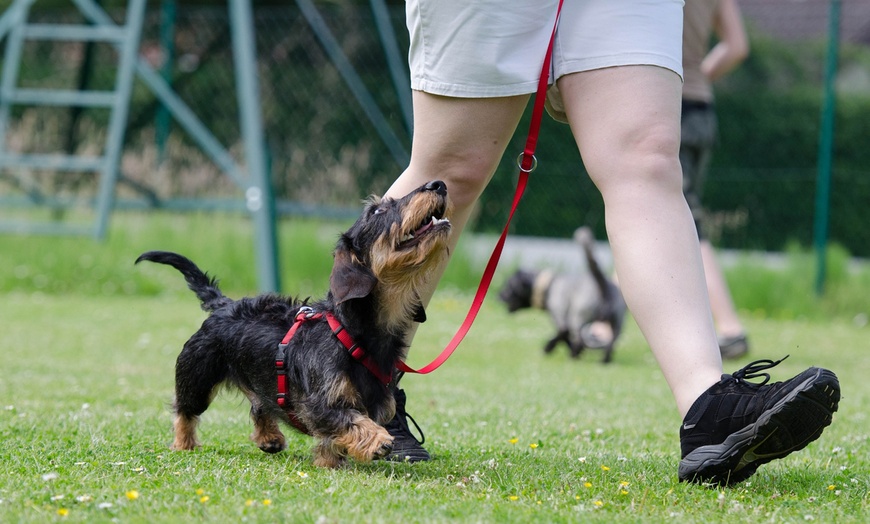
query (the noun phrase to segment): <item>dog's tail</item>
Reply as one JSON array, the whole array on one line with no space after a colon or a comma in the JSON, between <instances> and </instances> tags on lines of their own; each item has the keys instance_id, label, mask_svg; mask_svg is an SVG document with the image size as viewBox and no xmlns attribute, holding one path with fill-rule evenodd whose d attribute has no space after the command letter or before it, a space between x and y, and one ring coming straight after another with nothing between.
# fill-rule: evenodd
<instances>
[{"instance_id":1,"label":"dog's tail","mask_svg":"<svg viewBox=\"0 0 870 524\"><path fill-rule=\"evenodd\" d=\"M594 236L589 228L584 226L577 229L574 234L574 238L581 246L585 254L589 270L595 280L601 294L606 299L610 298L611 290L608 279L601 269L594 254Z\"/></svg>"},{"instance_id":2,"label":"dog's tail","mask_svg":"<svg viewBox=\"0 0 870 524\"><path fill-rule=\"evenodd\" d=\"M181 255L175 253L162 251L150 251L138 256L136 264L144 260L172 266L183 274L189 288L194 292L201 302L202 309L208 312L212 312L232 302L229 298L225 297L220 290L216 279L210 277L196 266L192 261Z\"/></svg>"}]
</instances>

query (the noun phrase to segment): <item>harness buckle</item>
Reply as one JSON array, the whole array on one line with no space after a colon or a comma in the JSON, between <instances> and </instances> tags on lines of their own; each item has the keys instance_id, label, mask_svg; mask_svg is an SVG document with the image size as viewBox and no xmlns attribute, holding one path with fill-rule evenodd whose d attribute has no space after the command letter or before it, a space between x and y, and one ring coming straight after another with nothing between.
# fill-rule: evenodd
<instances>
[{"instance_id":1,"label":"harness buckle","mask_svg":"<svg viewBox=\"0 0 870 524\"><path fill-rule=\"evenodd\" d=\"M275 359L275 363L277 379L277 394L276 399L279 406L284 407L286 403L287 382L285 362L286 356L286 349L289 344L279 343Z\"/></svg>"},{"instance_id":2,"label":"harness buckle","mask_svg":"<svg viewBox=\"0 0 870 524\"><path fill-rule=\"evenodd\" d=\"M310 319L316 315L316 311L312 307L308 306L303 306L297 311L296 320L306 320Z\"/></svg>"}]
</instances>

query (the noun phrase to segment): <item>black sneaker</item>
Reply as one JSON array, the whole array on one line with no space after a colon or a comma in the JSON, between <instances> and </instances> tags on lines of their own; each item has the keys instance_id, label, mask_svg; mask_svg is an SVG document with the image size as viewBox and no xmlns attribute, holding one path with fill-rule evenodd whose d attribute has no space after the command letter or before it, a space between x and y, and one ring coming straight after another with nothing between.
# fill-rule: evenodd
<instances>
[{"instance_id":1,"label":"black sneaker","mask_svg":"<svg viewBox=\"0 0 870 524\"><path fill-rule=\"evenodd\" d=\"M718 343L722 359L736 359L743 356L748 353L749 348L748 340L745 334L740 334L738 335L729 337L721 338Z\"/></svg>"},{"instance_id":2,"label":"black sneaker","mask_svg":"<svg viewBox=\"0 0 870 524\"><path fill-rule=\"evenodd\" d=\"M760 371L777 366L781 361L762 360L755 361L731 375L722 375L721 381L710 388L697 399L685 417L680 433L682 459L679 465L679 481L730 485L743 481L753 474L759 466L803 448L820 436L824 428L830 424L840 398L840 388L836 375L829 370L812 367L787 381L766 385L771 376ZM761 384L750 383L745 380L765 376Z\"/></svg>"},{"instance_id":3,"label":"black sneaker","mask_svg":"<svg viewBox=\"0 0 870 524\"><path fill-rule=\"evenodd\" d=\"M392 451L384 459L386 460L408 462L430 461L430 454L421 446L425 441L425 436L416 422L405 410L406 396L403 390L395 388L394 393L396 404L396 413L392 420L384 426L394 439ZM408 421L409 419L420 435L420 441L411 433Z\"/></svg>"}]
</instances>

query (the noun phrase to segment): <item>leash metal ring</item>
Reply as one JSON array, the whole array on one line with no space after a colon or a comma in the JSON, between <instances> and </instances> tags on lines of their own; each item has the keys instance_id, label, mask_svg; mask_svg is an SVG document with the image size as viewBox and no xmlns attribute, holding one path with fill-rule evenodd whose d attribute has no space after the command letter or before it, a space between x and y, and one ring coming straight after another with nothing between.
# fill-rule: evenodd
<instances>
[{"instance_id":1,"label":"leash metal ring","mask_svg":"<svg viewBox=\"0 0 870 524\"><path fill-rule=\"evenodd\" d=\"M538 164L537 157L533 154L531 155L532 159L532 166L528 169L524 169L522 166L522 162L524 158L525 153L523 152L518 155L516 162L518 167L521 171L526 173L530 173L536 169Z\"/></svg>"}]
</instances>

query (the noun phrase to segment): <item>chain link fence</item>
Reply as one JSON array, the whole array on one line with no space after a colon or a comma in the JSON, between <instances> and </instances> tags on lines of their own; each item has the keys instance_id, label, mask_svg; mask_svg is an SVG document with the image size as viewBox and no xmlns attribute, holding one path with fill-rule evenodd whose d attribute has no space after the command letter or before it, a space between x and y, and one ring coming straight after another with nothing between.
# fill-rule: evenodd
<instances>
[{"instance_id":1,"label":"chain link fence","mask_svg":"<svg viewBox=\"0 0 870 524\"><path fill-rule=\"evenodd\" d=\"M268 164L280 209L285 212L351 216L358 212L360 200L372 193L383 193L405 166L395 149L410 150L410 137L371 8L366 4L344 5L316 3L322 19L370 95L395 141L389 145L356 98L303 14L296 6L254 6L255 28ZM711 238L725 248L779 250L791 241L811 243L828 1L746 0L741 2L750 31L753 53L744 65L716 87L721 136L705 191ZM244 165L227 5L178 5L169 42L161 36L168 22L158 5L148 12L140 53L155 69L168 68L171 86L240 163ZM867 0L844 0L844 22L840 60L832 195L831 238L857 255L870 256L870 234L865 227L870 191L870 10ZM131 202L185 201L190 207L206 207L209 202L242 202L241 190L215 167L176 123L167 120L153 94L137 82L130 113L118 198ZM591 225L603 238L603 202L589 180L567 127L545 118L537 157L541 160L514 221L514 232L522 235L568 237L581 224ZM57 150L85 152L100 149L107 115L97 110L25 110L18 110L6 140L20 151ZM112 85L111 49L58 43L28 46L21 72L22 84L70 88L87 84L91 89ZM479 206L473 228L481 232L499 231L506 218L516 178L515 156L521 151L528 114ZM48 194L88 195L96 185L90 176L31 172L29 177ZM403 5L391 5L389 15L401 54L407 49ZM82 22L74 10L33 11L33 16L45 21ZM6 173L0 179L0 196L21 193L20 175ZM123 11L111 15L123 20Z\"/></svg>"}]
</instances>

